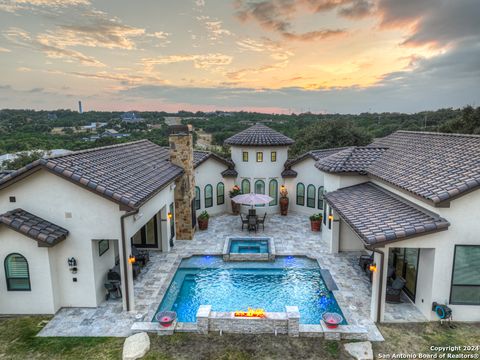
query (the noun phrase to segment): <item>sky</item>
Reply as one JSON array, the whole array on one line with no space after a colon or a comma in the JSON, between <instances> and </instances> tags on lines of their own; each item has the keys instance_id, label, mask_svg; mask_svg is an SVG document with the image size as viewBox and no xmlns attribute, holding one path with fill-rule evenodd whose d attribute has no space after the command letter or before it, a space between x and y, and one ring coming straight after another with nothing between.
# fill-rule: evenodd
<instances>
[{"instance_id":1,"label":"sky","mask_svg":"<svg viewBox=\"0 0 480 360\"><path fill-rule=\"evenodd\" d=\"M0 0L0 108L57 109L77 109L80 99L85 110L125 111L130 110L188 111L241 110L277 113L306 112L322 113L411 112L469 105L478 106L480 99L480 0L154 0Z\"/></svg>"}]
</instances>

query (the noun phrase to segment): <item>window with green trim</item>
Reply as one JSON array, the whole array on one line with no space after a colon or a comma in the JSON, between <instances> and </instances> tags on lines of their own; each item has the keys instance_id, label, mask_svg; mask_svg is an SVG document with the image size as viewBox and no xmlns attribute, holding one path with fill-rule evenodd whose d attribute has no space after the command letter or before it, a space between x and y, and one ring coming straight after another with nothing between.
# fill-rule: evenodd
<instances>
[{"instance_id":1,"label":"window with green trim","mask_svg":"<svg viewBox=\"0 0 480 360\"><path fill-rule=\"evenodd\" d=\"M455 248L451 287L450 302L452 304L465 305L480 305L480 245L456 245Z\"/></svg>"},{"instance_id":2,"label":"window with green trim","mask_svg":"<svg viewBox=\"0 0 480 360\"><path fill-rule=\"evenodd\" d=\"M241 188L242 194L249 194L251 192L250 185L250 181L247 179L243 179L241 183Z\"/></svg>"},{"instance_id":3,"label":"window with green trim","mask_svg":"<svg viewBox=\"0 0 480 360\"><path fill-rule=\"evenodd\" d=\"M257 194L265 194L265 182L262 180L257 180L255 183L255 187L254 187L256 195ZM259 204L261 205L255 205L261 207L262 207L265 205L263 204Z\"/></svg>"},{"instance_id":4,"label":"window with green trim","mask_svg":"<svg viewBox=\"0 0 480 360\"><path fill-rule=\"evenodd\" d=\"M298 183L296 187L296 204L302 206L306 205L305 204L305 187L303 183Z\"/></svg>"},{"instance_id":5,"label":"window with green trim","mask_svg":"<svg viewBox=\"0 0 480 360\"><path fill-rule=\"evenodd\" d=\"M205 208L208 208L213 206L213 189L212 185L208 184L209 185L206 185L204 190L205 204Z\"/></svg>"},{"instance_id":6,"label":"window with green trim","mask_svg":"<svg viewBox=\"0 0 480 360\"><path fill-rule=\"evenodd\" d=\"M277 180L273 179L271 179L269 183L269 196L273 198L273 199L269 204L269 206L276 206L278 203L278 184Z\"/></svg>"},{"instance_id":7,"label":"window with green trim","mask_svg":"<svg viewBox=\"0 0 480 360\"><path fill-rule=\"evenodd\" d=\"M271 162L276 162L277 160L277 153L276 151L272 151L271 154Z\"/></svg>"},{"instance_id":8,"label":"window with green trim","mask_svg":"<svg viewBox=\"0 0 480 360\"><path fill-rule=\"evenodd\" d=\"M315 200L316 190L314 185L310 184L307 188L307 207L314 208L315 208Z\"/></svg>"},{"instance_id":9,"label":"window with green trim","mask_svg":"<svg viewBox=\"0 0 480 360\"><path fill-rule=\"evenodd\" d=\"M320 211L321 210L323 209L324 195L324 188L325 187L321 186L318 188L317 207Z\"/></svg>"},{"instance_id":10,"label":"window with green trim","mask_svg":"<svg viewBox=\"0 0 480 360\"><path fill-rule=\"evenodd\" d=\"M17 253L14 253L7 256L4 262L7 287L7 291L30 291L31 288L28 263L25 257Z\"/></svg>"},{"instance_id":11,"label":"window with green trim","mask_svg":"<svg viewBox=\"0 0 480 360\"><path fill-rule=\"evenodd\" d=\"M200 189L197 185L195 188L195 210L199 210L201 207L201 198Z\"/></svg>"},{"instance_id":12,"label":"window with green trim","mask_svg":"<svg viewBox=\"0 0 480 360\"><path fill-rule=\"evenodd\" d=\"M242 158L243 162L248 162L248 152L244 151L243 153L242 151Z\"/></svg>"},{"instance_id":13,"label":"window with green trim","mask_svg":"<svg viewBox=\"0 0 480 360\"><path fill-rule=\"evenodd\" d=\"M219 182L217 185L217 205L221 205L224 204L225 200L225 189L224 184L223 182Z\"/></svg>"},{"instance_id":14,"label":"window with green trim","mask_svg":"<svg viewBox=\"0 0 480 360\"><path fill-rule=\"evenodd\" d=\"M256 161L259 162L263 162L263 152L257 152L256 155Z\"/></svg>"}]
</instances>

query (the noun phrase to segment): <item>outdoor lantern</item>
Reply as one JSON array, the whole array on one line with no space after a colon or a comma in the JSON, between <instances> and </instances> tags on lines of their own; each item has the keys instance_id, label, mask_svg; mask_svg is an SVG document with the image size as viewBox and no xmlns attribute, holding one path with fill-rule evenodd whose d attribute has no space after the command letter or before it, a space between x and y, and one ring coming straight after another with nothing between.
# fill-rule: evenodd
<instances>
[{"instance_id":1,"label":"outdoor lantern","mask_svg":"<svg viewBox=\"0 0 480 360\"><path fill-rule=\"evenodd\" d=\"M377 271L377 267L375 263L372 263L369 267L369 269L371 272L375 272Z\"/></svg>"},{"instance_id":2,"label":"outdoor lantern","mask_svg":"<svg viewBox=\"0 0 480 360\"><path fill-rule=\"evenodd\" d=\"M78 269L77 266L77 262L75 258L73 257L69 258L68 258L67 262L68 262L69 269L73 274L77 273Z\"/></svg>"},{"instance_id":3,"label":"outdoor lantern","mask_svg":"<svg viewBox=\"0 0 480 360\"><path fill-rule=\"evenodd\" d=\"M134 256L130 255L128 259L128 261L130 264L134 264L136 262L136 258Z\"/></svg>"},{"instance_id":4,"label":"outdoor lantern","mask_svg":"<svg viewBox=\"0 0 480 360\"><path fill-rule=\"evenodd\" d=\"M167 215L168 219L172 219L173 217L173 215L170 211Z\"/></svg>"},{"instance_id":5,"label":"outdoor lantern","mask_svg":"<svg viewBox=\"0 0 480 360\"><path fill-rule=\"evenodd\" d=\"M329 215L328 218L329 221L333 221L334 218L333 215Z\"/></svg>"}]
</instances>

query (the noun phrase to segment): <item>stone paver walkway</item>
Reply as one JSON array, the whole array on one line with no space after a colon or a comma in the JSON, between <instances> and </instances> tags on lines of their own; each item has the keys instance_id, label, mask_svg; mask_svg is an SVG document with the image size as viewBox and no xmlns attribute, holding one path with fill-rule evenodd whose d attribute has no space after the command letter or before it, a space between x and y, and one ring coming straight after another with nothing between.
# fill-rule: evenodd
<instances>
[{"instance_id":1,"label":"stone paver walkway","mask_svg":"<svg viewBox=\"0 0 480 360\"><path fill-rule=\"evenodd\" d=\"M127 336L131 334L131 327L134 322L151 320L182 258L191 255L221 255L225 238L232 236L247 236L247 230L241 231L240 217L229 215L211 217L208 231L197 231L193 241L178 240L170 253L151 252L151 260L135 281L135 312L123 312L120 301L107 301L97 308L62 308L40 333L39 336ZM349 324L365 326L369 332L369 339L373 341L384 340L376 327L369 317L371 286L367 277L357 265L358 253L328 254L328 244L322 238L320 233L311 232L308 215L290 214L285 217L277 215L267 216L265 231L260 230L256 235L274 238L277 255L303 255L316 258L321 267L330 271L339 288L334 294ZM408 321L422 321L423 315L411 304L406 303L397 305L388 305L386 318L403 316ZM254 232L249 235L255 236Z\"/></svg>"}]
</instances>

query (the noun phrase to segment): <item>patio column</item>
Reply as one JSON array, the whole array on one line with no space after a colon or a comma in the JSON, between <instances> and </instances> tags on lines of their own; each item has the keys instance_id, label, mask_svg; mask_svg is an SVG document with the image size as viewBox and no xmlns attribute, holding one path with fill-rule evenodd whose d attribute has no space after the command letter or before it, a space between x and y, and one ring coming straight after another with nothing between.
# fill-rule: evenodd
<instances>
[{"instance_id":1,"label":"patio column","mask_svg":"<svg viewBox=\"0 0 480 360\"><path fill-rule=\"evenodd\" d=\"M377 271L372 273L372 280L371 303L371 307L370 316L373 321L378 322L384 322L385 303L386 289L386 285L388 266L385 264L388 264L388 251L383 249L380 251L385 251L385 255L383 258L383 265L382 262L382 255L376 252L374 254L374 262L377 266ZM382 280L381 293L382 291L381 300L379 300L380 282ZM383 277L381 280L381 272L383 272ZM379 307L379 301L381 302Z\"/></svg>"},{"instance_id":2,"label":"patio column","mask_svg":"<svg viewBox=\"0 0 480 360\"><path fill-rule=\"evenodd\" d=\"M125 311L127 310L126 295L125 297L126 292L126 288L125 284L128 284L128 291L129 311L135 311L134 292L133 273L132 268L132 264L128 263L128 256L132 253L131 249L131 245L128 240L125 245L125 252L123 252L123 245L121 241L119 243L120 269L121 277L121 282L122 300L123 310ZM127 258L124 260L127 261L127 274L125 274L123 264L123 253L125 253ZM126 281L123 280L126 279Z\"/></svg>"},{"instance_id":3,"label":"patio column","mask_svg":"<svg viewBox=\"0 0 480 360\"><path fill-rule=\"evenodd\" d=\"M337 212L333 211L333 221L331 221L330 240L330 253L334 254L339 252L339 244L340 238L339 240L340 230L340 218ZM327 220L327 227L329 223L329 220Z\"/></svg>"}]
</instances>

